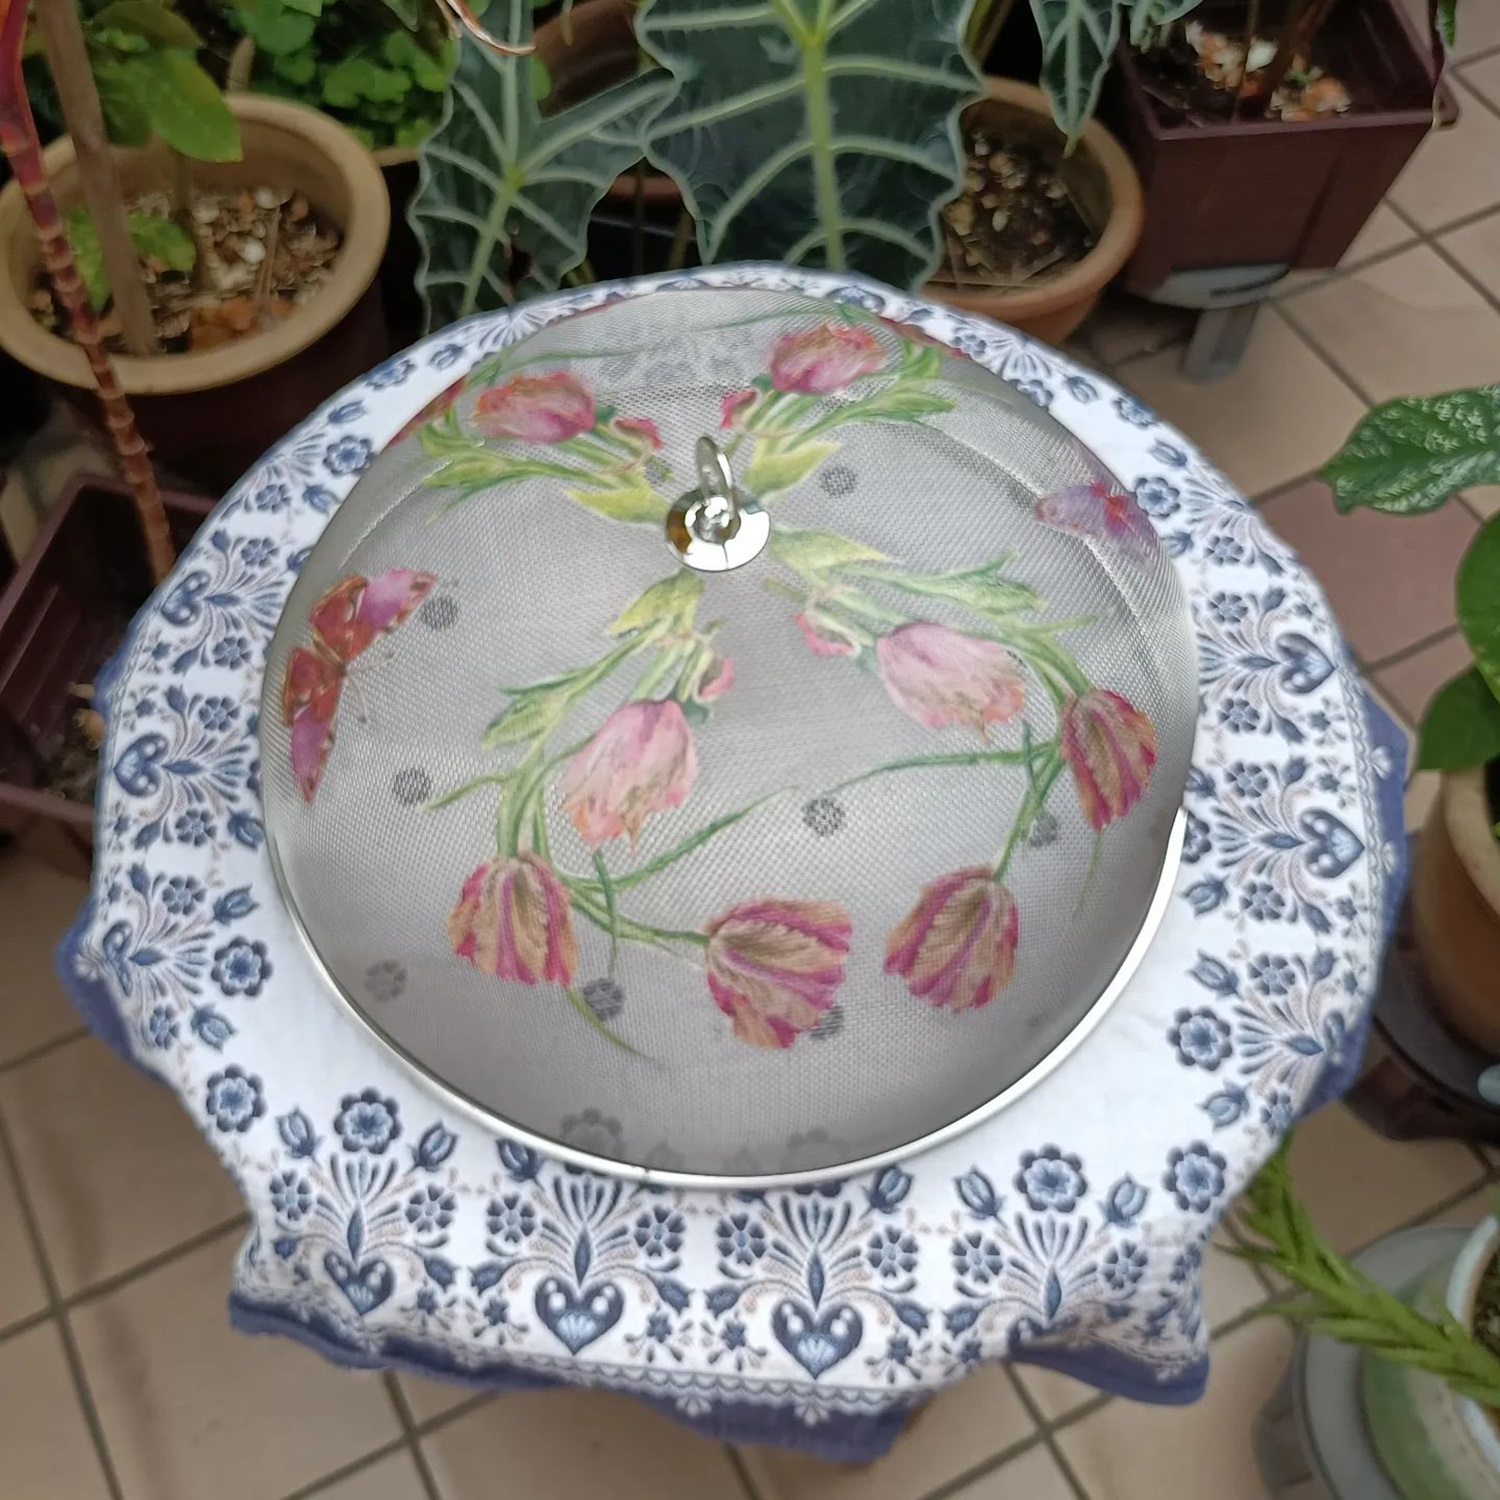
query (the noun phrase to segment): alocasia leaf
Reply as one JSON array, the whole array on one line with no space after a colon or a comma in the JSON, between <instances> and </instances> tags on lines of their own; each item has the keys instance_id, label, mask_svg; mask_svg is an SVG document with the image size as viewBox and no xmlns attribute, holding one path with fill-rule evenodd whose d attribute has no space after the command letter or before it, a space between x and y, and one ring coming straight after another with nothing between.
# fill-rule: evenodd
<instances>
[{"instance_id":1,"label":"alocasia leaf","mask_svg":"<svg viewBox=\"0 0 1500 1500\"><path fill-rule=\"evenodd\" d=\"M1142 47L1147 44L1156 30L1184 16L1197 8L1201 0L1123 0L1130 8L1130 37L1133 46Z\"/></svg>"},{"instance_id":2,"label":"alocasia leaf","mask_svg":"<svg viewBox=\"0 0 1500 1500\"><path fill-rule=\"evenodd\" d=\"M677 181L697 224L703 260L761 259L856 270L908 288L923 282L941 258L938 208L960 190L962 164L957 119L961 105L979 95L978 80L961 46L967 0L679 0L649 0L636 15L641 44L679 80L680 88L648 126L650 158Z\"/></svg>"},{"instance_id":3,"label":"alocasia leaf","mask_svg":"<svg viewBox=\"0 0 1500 1500\"><path fill-rule=\"evenodd\" d=\"M1056 123L1071 138L1076 138L1093 115L1103 80L1119 37L1121 0L1031 0L1033 12L1042 41L1043 63L1040 82L1051 103Z\"/></svg>"},{"instance_id":4,"label":"alocasia leaf","mask_svg":"<svg viewBox=\"0 0 1500 1500\"><path fill-rule=\"evenodd\" d=\"M1459 566L1456 589L1458 619L1477 666L1493 694L1500 696L1500 514L1486 522L1470 545Z\"/></svg>"},{"instance_id":5,"label":"alocasia leaf","mask_svg":"<svg viewBox=\"0 0 1500 1500\"><path fill-rule=\"evenodd\" d=\"M440 123L421 149L420 184L409 213L424 255L417 279L431 327L512 302L516 297L555 289L563 276L585 258L588 215L612 180L641 157L641 121L674 89L670 76L658 70L648 71L589 100L542 118L536 104L530 57L501 54L464 35ZM512 45L524 45L531 36L531 7L525 0L495 0L486 14L486 29ZM511 257L518 252L527 263L518 285L511 287Z\"/></svg>"},{"instance_id":6,"label":"alocasia leaf","mask_svg":"<svg viewBox=\"0 0 1500 1500\"><path fill-rule=\"evenodd\" d=\"M1425 512L1442 505L1455 491L1469 486L1500 483L1500 384L1434 396L1396 400L1378 406L1362 419L1342 449L1326 466L1322 475L1332 487L1339 510L1363 506L1400 514Z\"/></svg>"}]
</instances>

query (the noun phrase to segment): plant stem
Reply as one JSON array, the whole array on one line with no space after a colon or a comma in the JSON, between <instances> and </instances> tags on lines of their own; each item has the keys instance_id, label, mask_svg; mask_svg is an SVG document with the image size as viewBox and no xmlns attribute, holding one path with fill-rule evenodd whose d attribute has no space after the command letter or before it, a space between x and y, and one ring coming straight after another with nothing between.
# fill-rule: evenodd
<instances>
[{"instance_id":1,"label":"plant stem","mask_svg":"<svg viewBox=\"0 0 1500 1500\"><path fill-rule=\"evenodd\" d=\"M74 340L82 347L93 374L112 444L131 489L153 577L159 582L170 570L174 556L169 527L143 440L103 343L64 233L60 212L45 174L40 146L21 74L21 50L26 18L25 0L0 0L0 143L23 192L41 245L44 263L70 319Z\"/></svg>"},{"instance_id":2,"label":"plant stem","mask_svg":"<svg viewBox=\"0 0 1500 1500\"><path fill-rule=\"evenodd\" d=\"M72 0L35 0L35 12L65 123L74 144L78 176L87 208L95 228L113 301L129 354L142 358L160 353L151 310L128 224L117 164L107 139L100 102L93 78L79 15Z\"/></svg>"},{"instance_id":3,"label":"plant stem","mask_svg":"<svg viewBox=\"0 0 1500 1500\"><path fill-rule=\"evenodd\" d=\"M646 162L639 161L634 170L634 189L632 207L632 274L639 277L645 273L645 202L644 189L647 170Z\"/></svg>"},{"instance_id":4,"label":"plant stem","mask_svg":"<svg viewBox=\"0 0 1500 1500\"><path fill-rule=\"evenodd\" d=\"M1260 28L1262 0L1248 0L1246 20L1243 43L1244 51L1244 60L1240 82L1235 95L1232 108L1232 118L1239 119L1246 88L1250 78L1249 57Z\"/></svg>"},{"instance_id":5,"label":"plant stem","mask_svg":"<svg viewBox=\"0 0 1500 1500\"><path fill-rule=\"evenodd\" d=\"M685 262L688 249L694 238L695 224L691 214L685 207L680 214L669 253L666 268L669 271L681 270Z\"/></svg>"}]
</instances>

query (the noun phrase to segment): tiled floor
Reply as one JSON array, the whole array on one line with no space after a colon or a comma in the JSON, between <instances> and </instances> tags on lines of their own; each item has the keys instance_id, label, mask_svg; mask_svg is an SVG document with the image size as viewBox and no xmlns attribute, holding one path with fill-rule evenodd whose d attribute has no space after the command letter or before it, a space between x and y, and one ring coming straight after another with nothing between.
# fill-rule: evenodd
<instances>
[{"instance_id":1,"label":"tiled floor","mask_svg":"<svg viewBox=\"0 0 1500 1500\"><path fill-rule=\"evenodd\" d=\"M0 1494L7 1500L478 1500L513 1496L533 1500L928 1500L1197 1500L1211 1471L1213 1500L1250 1500L1263 1494L1249 1454L1249 1424L1284 1362L1290 1339L1279 1321L1254 1316L1274 1287L1220 1250L1209 1255L1207 1305L1217 1339L1209 1395L1194 1409L1148 1409L1108 1400L1067 1379L1033 1371L987 1370L935 1401L878 1465L850 1470L766 1451L729 1452L619 1398L571 1393L483 1397L424 1381L337 1372L298 1348L230 1333L223 1300L242 1223L234 1189L172 1099L86 1038L50 974L50 948L82 896L83 884L13 855L0 858ZM1435 687L1465 663L1452 606L1453 567L1480 520L1500 507L1500 490L1480 491L1420 522L1336 516L1314 473L1369 404L1405 392L1500 379L1500 6L1469 6L1458 85L1467 113L1456 131L1430 140L1337 274L1296 278L1263 314L1242 370L1216 386L1186 384L1176 370L1186 319L1142 304L1111 305L1083 332L1082 352L1183 428L1233 477L1321 578L1382 699L1410 726ZM1458 1144L1386 1144L1335 1107L1299 1130L1293 1165L1327 1234L1348 1250L1412 1221L1475 1221L1500 1168ZM1435 787L1431 775L1412 783L1408 814L1419 819Z\"/></svg>"}]
</instances>

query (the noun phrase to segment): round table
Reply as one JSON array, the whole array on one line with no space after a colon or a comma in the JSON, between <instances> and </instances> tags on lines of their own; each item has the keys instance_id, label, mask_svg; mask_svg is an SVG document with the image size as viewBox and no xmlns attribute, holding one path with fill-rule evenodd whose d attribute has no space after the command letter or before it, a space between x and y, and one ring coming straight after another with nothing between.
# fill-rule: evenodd
<instances>
[{"instance_id":1,"label":"round table","mask_svg":"<svg viewBox=\"0 0 1500 1500\"><path fill-rule=\"evenodd\" d=\"M1403 736L1367 696L1320 591L1289 551L1184 438L1106 380L1010 330L843 275L734 266L559 294L442 330L352 385L285 439L225 498L135 623L99 694L107 716L92 897L64 942L59 963L79 1006L106 1041L176 1091L245 1194L254 1224L235 1263L231 1310L241 1329L290 1335L351 1366L392 1366L481 1386L600 1385L631 1393L712 1434L862 1461L884 1450L914 1404L988 1360L1024 1359L1134 1399L1188 1403L1203 1391L1209 1352L1200 1298L1203 1246L1229 1201L1299 1115L1342 1091L1356 1067L1382 949L1403 881ZM966 1136L873 1174L807 1189L736 1194L635 1185L573 1169L457 1117L348 1019L322 985L277 896L261 823L257 725L265 652L290 582L329 517L385 442L480 360L547 323L618 297L729 284L784 288L858 305L921 331L1007 378L1083 440L1140 499L1181 572L1200 632L1201 695L1184 860L1167 916L1140 970L1099 1027L1046 1083ZM370 983L395 1005L405 976L390 965ZM606 1141L610 1120L575 1123Z\"/></svg>"}]
</instances>

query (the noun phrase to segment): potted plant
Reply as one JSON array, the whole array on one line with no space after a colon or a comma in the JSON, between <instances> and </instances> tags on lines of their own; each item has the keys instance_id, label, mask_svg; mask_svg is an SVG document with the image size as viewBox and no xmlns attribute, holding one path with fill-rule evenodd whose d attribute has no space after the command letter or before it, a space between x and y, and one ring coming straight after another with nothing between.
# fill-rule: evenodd
<instances>
[{"instance_id":1,"label":"potted plant","mask_svg":"<svg viewBox=\"0 0 1500 1500\"><path fill-rule=\"evenodd\" d=\"M136 404L142 430L164 466L214 491L223 490L276 439L334 391L381 359L388 348L377 291L371 290L389 226L385 188L367 152L334 121L288 102L249 96L223 100L194 60L198 37L181 17L154 0L123 0L92 15L76 58L57 72L64 103L93 77L108 104L98 125L86 120L83 151L67 136L48 147L43 163L75 237L92 232L101 254L79 244L80 261L96 260L90 288L119 320L119 377ZM67 333L67 318L50 300L20 187L13 182L0 195L0 240L6 263L0 278L0 342L12 355L81 403L91 381L87 359ZM114 234L89 181L106 167L118 177L113 192L156 237L145 244L135 279L118 258L124 235ZM189 239L185 256L162 246L162 225L170 218ZM115 153L106 150L106 136L130 147ZM6 85L20 91L19 67Z\"/></svg>"},{"instance_id":2,"label":"potted plant","mask_svg":"<svg viewBox=\"0 0 1500 1500\"><path fill-rule=\"evenodd\" d=\"M1481 527L1460 563L1456 583L1457 617L1475 661L1472 667L1437 692L1420 725L1418 765L1443 772L1442 789L1418 841L1409 900L1418 961L1430 999L1450 1027L1493 1057L1500 1051L1500 821L1500 521L1497 515ZM1369 412L1324 472L1341 510L1365 506L1395 514L1420 514L1444 504L1459 488L1500 482L1500 385L1430 397L1392 401Z\"/></svg>"},{"instance_id":3,"label":"potted plant","mask_svg":"<svg viewBox=\"0 0 1500 1500\"><path fill-rule=\"evenodd\" d=\"M1270 1307L1309 1330L1364 1349L1360 1395L1367 1434L1389 1479L1405 1500L1496 1500L1500 1489L1500 1258L1500 1223L1492 1216L1476 1229L1455 1260L1436 1265L1398 1294L1384 1289L1334 1251L1321 1236L1292 1189L1284 1145L1249 1185L1239 1221L1251 1241L1239 1254L1282 1275L1304 1295Z\"/></svg>"},{"instance_id":4,"label":"potted plant","mask_svg":"<svg viewBox=\"0 0 1500 1500\"><path fill-rule=\"evenodd\" d=\"M649 196L650 176L630 175L643 156L680 192L684 214L674 263L681 264L689 238L703 259L777 259L846 267L911 287L942 274L948 251L938 213L966 193L992 229L998 210L983 197L1017 188L974 170L976 146L985 144L984 173L1011 129L1023 154L1051 163L1034 185L1048 202L1087 200L1100 243L1071 246L1090 266L1033 314L1025 305L1032 288L932 283L935 295L984 300L986 310L1059 338L1077 323L1130 246L1129 168L1120 152L1101 170L1102 134L1088 134L1073 163L1061 166L1068 141L1048 120L1042 95L996 84L960 133L959 114L980 90L962 0L942 0L915 16L896 0L876 0L860 9L857 26L793 6L730 7L721 26L698 0L647 0L630 19L624 8L599 0L545 26L536 38L555 85L545 109L527 93L525 58L462 41L457 77L442 124L423 149L422 180L412 217L428 251L419 280L436 322L591 274L584 262L591 209L610 191ZM518 53L531 44L530 7L512 0L486 11L486 24ZM497 145L482 116L518 119L517 137ZM983 6L981 31L1007 6ZM469 231L455 218L477 219L486 227ZM587 18L567 44L564 29ZM486 180L506 184L498 197Z\"/></svg>"},{"instance_id":5,"label":"potted plant","mask_svg":"<svg viewBox=\"0 0 1500 1500\"><path fill-rule=\"evenodd\" d=\"M1423 45L1399 0L1157 0L1132 8L1130 34L1114 43L1119 75L1118 108L1122 134L1144 184L1146 229L1124 278L1128 290L1161 302L1216 311L1242 306L1249 311L1206 320L1202 339L1190 355L1189 372L1214 375L1233 367L1248 337L1255 305L1291 269L1331 268L1338 263L1434 123L1439 47ZM1452 4L1442 11L1451 29Z\"/></svg>"}]
</instances>

